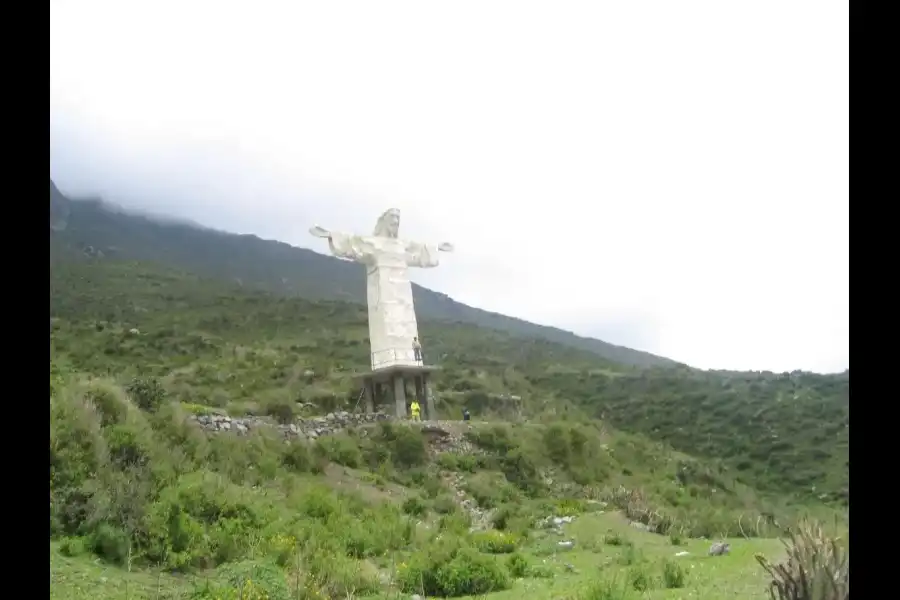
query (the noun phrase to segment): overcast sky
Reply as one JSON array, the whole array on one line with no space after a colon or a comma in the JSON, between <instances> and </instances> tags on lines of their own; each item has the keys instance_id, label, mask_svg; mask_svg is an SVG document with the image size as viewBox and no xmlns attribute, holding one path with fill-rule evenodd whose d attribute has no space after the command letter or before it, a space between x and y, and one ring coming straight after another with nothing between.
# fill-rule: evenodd
<instances>
[{"instance_id":1,"label":"overcast sky","mask_svg":"<svg viewBox=\"0 0 900 600\"><path fill-rule=\"evenodd\" d=\"M704 368L837 371L849 367L849 3L828 0L684 1L340 1L50 0L50 175L65 193L97 193L120 204L188 218L213 227L275 239L324 252L327 244L306 233L311 225L369 234L384 208L402 209L401 236L419 241L455 243L456 251L435 270L412 272L413 280L468 304L649 351Z\"/></svg>"}]
</instances>

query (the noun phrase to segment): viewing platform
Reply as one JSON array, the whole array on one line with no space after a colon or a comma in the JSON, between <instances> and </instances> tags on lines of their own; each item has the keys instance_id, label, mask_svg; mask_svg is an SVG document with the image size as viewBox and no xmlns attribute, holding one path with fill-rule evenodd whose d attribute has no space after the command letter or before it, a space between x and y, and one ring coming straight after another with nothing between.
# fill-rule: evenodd
<instances>
[{"instance_id":1,"label":"viewing platform","mask_svg":"<svg viewBox=\"0 0 900 600\"><path fill-rule=\"evenodd\" d=\"M434 406L434 399L430 384L431 374L440 370L438 366L427 365L414 360L413 351L399 350L395 351L383 351L383 356L371 355L372 364L376 365L371 372L354 375L353 380L363 389L364 406L366 414L375 413L375 406L392 401L395 408L395 417L400 418L407 418L407 399L411 398L417 400L422 409L422 420L433 420L437 418Z\"/></svg>"}]
</instances>

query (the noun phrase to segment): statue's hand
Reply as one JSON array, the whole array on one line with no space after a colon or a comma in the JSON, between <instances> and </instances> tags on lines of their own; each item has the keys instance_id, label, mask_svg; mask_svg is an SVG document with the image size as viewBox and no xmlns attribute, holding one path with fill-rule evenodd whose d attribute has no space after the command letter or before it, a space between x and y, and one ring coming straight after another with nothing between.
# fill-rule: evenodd
<instances>
[{"instance_id":1,"label":"statue's hand","mask_svg":"<svg viewBox=\"0 0 900 600\"><path fill-rule=\"evenodd\" d=\"M439 252L440 251L449 252L453 252L454 248L452 244L448 243L441 243L438 247Z\"/></svg>"},{"instance_id":2,"label":"statue's hand","mask_svg":"<svg viewBox=\"0 0 900 600\"><path fill-rule=\"evenodd\" d=\"M330 232L327 230L317 225L311 228L310 228L309 232L314 236L322 238L330 238Z\"/></svg>"}]
</instances>

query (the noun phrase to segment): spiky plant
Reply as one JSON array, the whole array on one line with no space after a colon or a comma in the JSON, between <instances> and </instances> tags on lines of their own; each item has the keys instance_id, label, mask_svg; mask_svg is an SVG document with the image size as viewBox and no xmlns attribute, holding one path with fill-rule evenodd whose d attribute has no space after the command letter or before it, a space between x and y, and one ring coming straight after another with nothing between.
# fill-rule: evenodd
<instances>
[{"instance_id":1,"label":"spiky plant","mask_svg":"<svg viewBox=\"0 0 900 600\"><path fill-rule=\"evenodd\" d=\"M818 524L811 522L804 522L788 532L788 539L783 540L787 550L787 559L779 564L773 564L759 553L754 557L772 578L769 590L771 600L849 600L849 552L839 544L839 539L827 535Z\"/></svg>"}]
</instances>

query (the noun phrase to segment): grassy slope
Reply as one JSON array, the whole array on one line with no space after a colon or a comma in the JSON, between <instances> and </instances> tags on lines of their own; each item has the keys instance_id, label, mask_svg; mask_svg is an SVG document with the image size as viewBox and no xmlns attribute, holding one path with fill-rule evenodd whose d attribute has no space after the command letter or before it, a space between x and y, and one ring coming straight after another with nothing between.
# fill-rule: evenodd
<instances>
[{"instance_id":1,"label":"grassy slope","mask_svg":"<svg viewBox=\"0 0 900 600\"><path fill-rule=\"evenodd\" d=\"M122 259L150 260L193 271L200 274L262 287L276 293L313 299L365 302L365 277L361 266L275 241L262 240L254 236L241 236L103 210L97 202L73 202L66 230L57 235L57 241L79 251L89 248ZM418 314L423 317L471 324L531 338L539 338L588 351L623 364L669 366L677 364L669 359L607 343L600 340L580 337L568 332L477 309L455 301L445 295L414 285L414 296Z\"/></svg>"},{"instance_id":2,"label":"grassy slope","mask_svg":"<svg viewBox=\"0 0 900 600\"><path fill-rule=\"evenodd\" d=\"M522 414L532 419L601 417L619 428L642 432L689 454L720 460L749 485L773 491L848 500L849 420L849 376L737 374L718 375L675 369L633 371L581 350L539 339L526 340L496 330L424 320L421 329L431 359L443 367L437 382L439 411L452 418L465 403L478 415L516 416L516 404L497 396L504 394L520 396ZM342 405L352 409L358 396L350 375L365 367L368 354L364 308L354 304L311 301L262 293L166 268L103 259L74 261L51 260L51 314L57 319L53 339L55 349L81 371L128 377L140 372L163 377L169 389L186 402L227 408L236 413L260 411L273 401L304 400L329 411ZM130 328L140 329L140 336L127 335Z\"/></svg>"},{"instance_id":3,"label":"grassy slope","mask_svg":"<svg viewBox=\"0 0 900 600\"><path fill-rule=\"evenodd\" d=\"M778 541L770 539L729 539L733 549L730 555L722 557L706 557L708 543L701 540L688 540L684 545L673 546L668 538L633 530L619 513L587 514L574 524L566 526L566 539L574 539L577 547L571 552L559 552L554 547L560 537L553 535L537 538L522 553L530 563L548 571L553 577L522 578L511 589L490 596L495 600L505 600L525 597L536 600L564 598L588 594L605 586L597 583L599 571L604 573L603 581L626 588L634 572L645 572L654 580L653 587L645 596L629 589L627 597L660 599L699 598L706 600L721 600L763 598L767 580L753 558L754 554L761 553L771 560L778 560L784 549ZM51 600L103 600L123 597L126 587L131 598L158 598L174 600L188 597L193 583L204 576L179 577L157 572L132 572L79 557L70 558L60 554L59 543L50 543ZM667 589L663 581L662 568L667 560L681 566L686 573L684 587ZM406 598L408 595L387 593L383 598ZM625 541L623 545L610 545L612 539ZM689 556L675 557L675 553L687 551Z\"/></svg>"},{"instance_id":4,"label":"grassy slope","mask_svg":"<svg viewBox=\"0 0 900 600\"><path fill-rule=\"evenodd\" d=\"M676 516L673 533L684 527L706 528L706 535L737 534L733 521L741 514L750 533L754 512L779 509L706 466L717 480L699 479L680 485L676 477L683 464L701 465L642 438L609 431L587 435L587 455L558 458L559 445L547 439L553 426L521 425L506 433L490 424L471 424L472 439L486 452L482 456L438 454L433 462L415 448L415 429L394 428L392 435L338 436L305 450L305 445L286 445L262 430L244 439L223 435L209 437L183 425L177 405L165 405L155 416L137 410L120 390L104 381L68 382L51 396L51 532L65 541L51 543L51 598L154 597L158 588L162 598L232 598L219 594L191 596L198 584L223 585L236 571L235 565L263 565L275 560L285 571L276 571L292 590L325 590L340 598L353 589L400 599L390 581L401 578L404 567L441 550L440 537L477 545L482 538L465 533L469 523L454 503L455 491L442 482L455 473L461 490L495 515L509 513L506 528L513 537L530 530L533 517L575 512L577 521L560 534L536 530L516 543L519 553L534 570L497 598L523 593L536 598L589 591L598 584L624 583L641 574L649 576L653 598L752 596L762 592L766 581L751 557L757 550L776 560L779 544L772 539L733 540L734 555L714 560L702 556L709 542L689 539L675 547L675 537L637 531L616 509L616 490L641 488L656 512ZM604 483L588 486L610 506L554 499L566 495L567 472L581 470ZM665 561L684 549L692 554L680 560L688 575L684 587L667 591L662 578ZM83 547L92 547L111 562L127 562L123 532L133 531L135 569L130 573L88 557ZM527 490L544 477L529 477L529 463L558 482L537 494ZM576 551L556 554L556 543L563 539L575 539ZM189 571L183 576L161 575L155 564ZM505 563L507 555L484 559ZM399 508L416 515L410 522ZM354 464L358 469L337 465L335 461ZM517 470L507 471L513 455Z\"/></svg>"},{"instance_id":5,"label":"grassy slope","mask_svg":"<svg viewBox=\"0 0 900 600\"><path fill-rule=\"evenodd\" d=\"M232 412L264 411L269 404L302 399L328 411L356 397L348 375L366 362L365 315L358 305L275 297L168 269L107 260L51 263L52 356L56 367L76 374L51 376L51 527L57 542L51 542L51 598L125 597L151 597L186 598L207 581L218 587L240 568L257 569L273 560L284 566L265 576L284 579L293 599L323 591L341 599L352 589L406 599L389 582L409 565L442 551L436 533L469 547L481 539L466 533L467 518L454 499L459 490L495 515L508 513L511 533L525 532L531 519L583 504L557 500L581 491L610 503L606 513L583 514L564 534L577 540L575 552L556 555L550 551L561 537L534 532L517 543L520 556L548 577L525 576L494 598L645 597L633 589L625 596L590 595L600 586L625 584L642 573L651 577L650 598L761 598L767 581L751 557L755 551L776 559L781 545L772 539L735 540L732 557L705 558L706 541L694 540L676 548L669 537L636 531L614 508L638 519L646 508L672 520L672 530L707 536L736 535L739 516L746 527L764 512L788 520L801 511L823 508L761 493L733 478L737 471L712 460L690 458L642 435L627 434L584 418L601 406L640 426L608 390L595 399L597 381L615 382L650 407L674 393L695 393L712 385L690 375L648 371L636 375L594 354L540 340L528 342L498 331L426 321L422 333L444 368L437 388L445 415L465 402L485 416L509 412L510 405L492 394L508 392L518 395L531 422L498 429L493 424L473 424L471 435L483 458L423 455L416 431L337 436L305 448L258 431L247 438L203 435L184 425L178 404L166 404L155 416L138 410L118 385L141 373L160 377L174 400L225 407ZM124 562L126 538L135 543L135 572L129 573L72 549L87 545L113 562ZM665 560L679 560L687 573L686 587L666 590L661 578ZM751 443L741 425L712 410L713 429L730 431L732 444ZM717 397L735 407L766 400L728 391ZM186 576L157 575L154 564L189 570ZM794 418L815 419L815 405L798 404L804 411ZM222 589L199 599L241 597ZM617 536L627 538L635 548L608 543ZM683 560L672 555L683 548L692 554ZM770 411L783 410L784 402L769 402ZM445 482L452 476L460 478L456 489ZM83 382L85 372L105 377ZM775 390L787 389L784 381L775 379ZM814 469L814 464L798 463L797 469ZM418 515L410 522L399 509ZM741 475L753 481L753 468ZM663 439L673 433L650 432Z\"/></svg>"}]
</instances>

